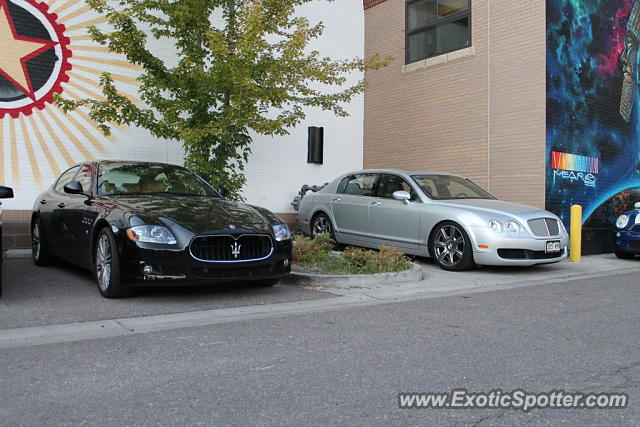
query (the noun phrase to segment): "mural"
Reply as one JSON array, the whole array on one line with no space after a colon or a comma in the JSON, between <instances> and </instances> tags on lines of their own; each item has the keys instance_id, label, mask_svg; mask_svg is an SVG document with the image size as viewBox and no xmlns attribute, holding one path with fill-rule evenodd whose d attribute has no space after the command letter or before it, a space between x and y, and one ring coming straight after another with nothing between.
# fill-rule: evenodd
<instances>
[{"instance_id":1,"label":"mural","mask_svg":"<svg viewBox=\"0 0 640 427\"><path fill-rule=\"evenodd\" d=\"M98 130L85 109L66 114L54 104L54 96L76 100L84 98L103 99L98 81L102 72L109 72L118 86L119 92L136 102L138 68L125 60L124 56L111 53L91 40L88 30L93 25L107 30L105 17L98 15L82 0L0 0L0 184L13 187L17 197L4 205L7 210L29 210L37 194L49 186L62 171L82 161L99 158L143 159L178 162L182 160L179 144L161 144L145 130L125 127L112 129L112 136L107 138ZM160 42L150 46L164 57L171 57L171 50Z\"/></svg>"},{"instance_id":2,"label":"mural","mask_svg":"<svg viewBox=\"0 0 640 427\"><path fill-rule=\"evenodd\" d=\"M568 227L570 205L581 204L584 210L585 252L590 253L610 250L612 242L610 231L617 215L640 198L640 102L638 99L640 84L640 0L547 0L547 158L546 199L547 209L559 214Z\"/></svg>"}]
</instances>

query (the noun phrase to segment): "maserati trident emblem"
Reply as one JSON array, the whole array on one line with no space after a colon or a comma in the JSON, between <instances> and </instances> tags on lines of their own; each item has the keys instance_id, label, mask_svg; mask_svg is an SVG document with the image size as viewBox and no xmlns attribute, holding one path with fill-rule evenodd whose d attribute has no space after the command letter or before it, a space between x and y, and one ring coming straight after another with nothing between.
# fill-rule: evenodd
<instances>
[{"instance_id":1,"label":"maserati trident emblem","mask_svg":"<svg viewBox=\"0 0 640 427\"><path fill-rule=\"evenodd\" d=\"M231 252L235 259L237 259L240 254L241 249L241 245L238 244L238 242L234 242L231 246Z\"/></svg>"}]
</instances>

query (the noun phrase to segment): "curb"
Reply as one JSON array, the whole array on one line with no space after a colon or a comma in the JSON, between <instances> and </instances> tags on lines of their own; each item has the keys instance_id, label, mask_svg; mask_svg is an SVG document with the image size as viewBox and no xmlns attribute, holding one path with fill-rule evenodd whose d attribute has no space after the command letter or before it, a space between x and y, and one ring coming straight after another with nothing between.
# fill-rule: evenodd
<instances>
[{"instance_id":1,"label":"curb","mask_svg":"<svg viewBox=\"0 0 640 427\"><path fill-rule=\"evenodd\" d=\"M22 259L31 258L32 254L32 250L30 249L11 249L13 250L8 250L3 254L3 258L8 260L15 259Z\"/></svg>"},{"instance_id":2,"label":"curb","mask_svg":"<svg viewBox=\"0 0 640 427\"><path fill-rule=\"evenodd\" d=\"M364 287L369 287L379 285L387 285L408 282L418 282L424 280L424 274L422 269L417 263L412 263L412 268L400 272L369 274L341 275L318 274L312 273L291 272L290 276L283 281L286 283L300 285L317 285L340 289L344 289Z\"/></svg>"}]
</instances>

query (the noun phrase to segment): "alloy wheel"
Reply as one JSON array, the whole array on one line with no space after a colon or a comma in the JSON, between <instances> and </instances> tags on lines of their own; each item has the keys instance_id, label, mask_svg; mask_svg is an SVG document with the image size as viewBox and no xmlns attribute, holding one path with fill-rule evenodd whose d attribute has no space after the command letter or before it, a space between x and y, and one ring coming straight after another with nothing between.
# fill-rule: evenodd
<instances>
[{"instance_id":1,"label":"alloy wheel","mask_svg":"<svg viewBox=\"0 0 640 427\"><path fill-rule=\"evenodd\" d=\"M314 221L313 226L313 235L315 236L317 235L331 233L332 229L331 224L326 216L322 215L317 217Z\"/></svg>"},{"instance_id":2,"label":"alloy wheel","mask_svg":"<svg viewBox=\"0 0 640 427\"><path fill-rule=\"evenodd\" d=\"M96 252L96 261L97 281L99 286L102 291L106 291L109 287L111 279L111 249L108 237L109 236L102 234L99 239Z\"/></svg>"},{"instance_id":3,"label":"alloy wheel","mask_svg":"<svg viewBox=\"0 0 640 427\"><path fill-rule=\"evenodd\" d=\"M465 238L459 228L453 225L445 225L438 230L434 240L434 247L433 249L438 262L447 267L452 267L458 264L463 258L465 246Z\"/></svg>"},{"instance_id":4,"label":"alloy wheel","mask_svg":"<svg viewBox=\"0 0 640 427\"><path fill-rule=\"evenodd\" d=\"M33 229L32 234L32 252L35 261L39 260L41 253L41 239L40 226L39 222L36 222Z\"/></svg>"}]
</instances>

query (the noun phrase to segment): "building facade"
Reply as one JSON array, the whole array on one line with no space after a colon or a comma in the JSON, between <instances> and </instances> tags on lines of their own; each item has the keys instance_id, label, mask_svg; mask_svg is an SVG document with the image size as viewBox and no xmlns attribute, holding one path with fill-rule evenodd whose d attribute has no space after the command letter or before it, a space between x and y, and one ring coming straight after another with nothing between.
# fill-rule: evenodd
<instances>
[{"instance_id":1,"label":"building facade","mask_svg":"<svg viewBox=\"0 0 640 427\"><path fill-rule=\"evenodd\" d=\"M100 133L85 111L65 113L53 103L55 94L67 99L102 98L98 80L103 71L109 71L121 92L136 101L138 69L127 62L124 57L112 54L92 41L88 33L89 26L106 26L105 18L94 13L84 0L0 0L0 164L0 185L14 187L16 198L3 202L5 226L5 248L30 246L29 229L30 212L36 196L54 182L59 174L74 164L90 159L123 159L155 161L183 164L182 146L174 141L158 141L143 129L125 127L112 129L113 135L107 138ZM322 184L346 170L362 168L362 135L363 97L359 96L346 109L352 114L350 118L337 118L329 113L313 109L307 110L307 119L285 137L274 138L254 135L252 154L246 169L247 184L243 192L247 202L263 206L291 220L294 214L290 203L303 184ZM332 4L313 2L298 8L297 14L308 17L311 22L324 21L325 35L311 43L310 48L337 59L345 59L363 55L363 12L361 4L355 0L340 0ZM324 127L324 164L307 164L307 130L309 126ZM159 57L169 63L177 59L172 43L150 40L150 48ZM355 72L349 79L353 83L363 77Z\"/></svg>"},{"instance_id":2,"label":"building facade","mask_svg":"<svg viewBox=\"0 0 640 427\"><path fill-rule=\"evenodd\" d=\"M370 87L365 96L364 167L406 167L459 173L477 182L501 199L545 208L560 215L568 227L570 206L576 203L584 206L584 246L586 253L610 250L612 240L611 229L618 214L628 209L640 198L639 149L636 71L640 22L634 0L464 0L365 0L365 54L377 53L396 58L391 67L365 75Z\"/></svg>"}]
</instances>

